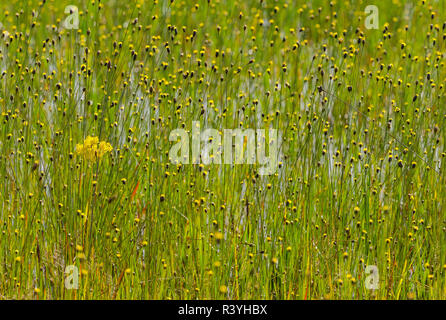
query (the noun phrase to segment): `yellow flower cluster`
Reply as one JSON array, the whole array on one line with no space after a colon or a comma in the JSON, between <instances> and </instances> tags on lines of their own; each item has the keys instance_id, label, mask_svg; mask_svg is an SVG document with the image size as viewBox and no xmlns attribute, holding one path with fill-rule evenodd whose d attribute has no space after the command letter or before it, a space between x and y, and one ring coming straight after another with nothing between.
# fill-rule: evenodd
<instances>
[{"instance_id":1,"label":"yellow flower cluster","mask_svg":"<svg viewBox=\"0 0 446 320\"><path fill-rule=\"evenodd\" d=\"M98 160L104 156L108 152L113 150L111 144L104 141L99 141L99 137L93 137L89 136L85 139L83 144L76 144L76 153L86 159L90 161L94 161Z\"/></svg>"}]
</instances>

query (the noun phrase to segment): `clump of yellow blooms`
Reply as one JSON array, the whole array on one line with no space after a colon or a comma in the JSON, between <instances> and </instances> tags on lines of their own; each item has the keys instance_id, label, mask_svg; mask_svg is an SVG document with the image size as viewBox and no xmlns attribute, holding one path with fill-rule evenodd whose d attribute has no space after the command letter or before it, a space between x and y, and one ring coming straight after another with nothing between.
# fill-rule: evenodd
<instances>
[{"instance_id":1,"label":"clump of yellow blooms","mask_svg":"<svg viewBox=\"0 0 446 320\"><path fill-rule=\"evenodd\" d=\"M85 139L83 144L76 144L76 153L81 156L87 160L91 161L95 161L100 159L108 152L112 151L113 149L110 143L103 141L99 141L99 137L93 137L89 136Z\"/></svg>"}]
</instances>

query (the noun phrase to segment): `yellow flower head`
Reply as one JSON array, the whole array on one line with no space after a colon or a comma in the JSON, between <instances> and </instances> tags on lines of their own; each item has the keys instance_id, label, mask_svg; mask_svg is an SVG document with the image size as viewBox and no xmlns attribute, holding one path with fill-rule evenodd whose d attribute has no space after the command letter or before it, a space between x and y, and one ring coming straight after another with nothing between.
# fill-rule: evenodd
<instances>
[{"instance_id":1,"label":"yellow flower head","mask_svg":"<svg viewBox=\"0 0 446 320\"><path fill-rule=\"evenodd\" d=\"M81 156L90 161L94 161L98 160L104 156L108 152L113 150L111 144L104 141L99 141L99 137L93 137L89 136L85 139L83 144L76 144L76 153Z\"/></svg>"}]
</instances>

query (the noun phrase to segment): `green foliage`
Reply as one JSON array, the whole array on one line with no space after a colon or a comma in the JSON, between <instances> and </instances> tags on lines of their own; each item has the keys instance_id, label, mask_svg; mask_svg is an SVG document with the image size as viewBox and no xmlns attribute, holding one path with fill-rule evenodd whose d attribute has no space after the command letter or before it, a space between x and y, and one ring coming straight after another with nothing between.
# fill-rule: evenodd
<instances>
[{"instance_id":1,"label":"green foliage","mask_svg":"<svg viewBox=\"0 0 446 320\"><path fill-rule=\"evenodd\" d=\"M446 299L445 214L445 84L446 14L445 1L379 1L379 30L364 27L366 1L234 1L148 1L12 0L0 2L0 109L0 299L430 299ZM282 131L282 159L275 175L258 176L259 165L174 164L168 159L170 131L179 128L191 129L192 121L200 121L202 129L274 128ZM79 290L65 289L65 268L71 264L79 268ZM63 23L73 12L64 13L67 5L79 7L79 29L64 29ZM379 289L366 289L366 266L377 265L379 272ZM78 147L90 136L104 143L88 151Z\"/></svg>"}]
</instances>

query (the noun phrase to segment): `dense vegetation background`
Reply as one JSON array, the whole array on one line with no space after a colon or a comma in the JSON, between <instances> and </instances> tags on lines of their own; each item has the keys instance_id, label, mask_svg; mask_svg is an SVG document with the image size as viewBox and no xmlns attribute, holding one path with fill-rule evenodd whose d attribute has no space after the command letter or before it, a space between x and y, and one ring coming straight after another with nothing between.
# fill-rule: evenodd
<instances>
[{"instance_id":1,"label":"dense vegetation background","mask_svg":"<svg viewBox=\"0 0 446 320\"><path fill-rule=\"evenodd\" d=\"M446 298L445 203L445 83L446 15L445 1L257 1L144 1L12 0L0 2L0 160L0 299L370 299L442 299ZM170 134L176 128L191 129L192 121L200 121L202 129L273 128L282 131L281 158L275 175L259 176L258 165L174 164L169 160ZM366 29L367 5L378 6L378 29ZM366 267L376 266L380 285L371 289Z\"/></svg>"}]
</instances>

